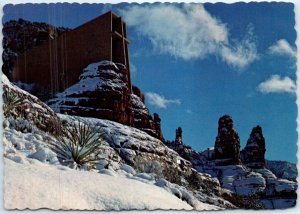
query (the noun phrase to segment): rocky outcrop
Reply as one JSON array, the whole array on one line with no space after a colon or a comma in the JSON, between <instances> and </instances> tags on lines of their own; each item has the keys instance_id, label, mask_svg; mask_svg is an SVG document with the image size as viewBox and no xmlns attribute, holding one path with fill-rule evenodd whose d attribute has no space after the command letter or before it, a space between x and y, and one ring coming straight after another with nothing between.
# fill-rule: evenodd
<instances>
[{"instance_id":1,"label":"rocky outcrop","mask_svg":"<svg viewBox=\"0 0 300 214\"><path fill-rule=\"evenodd\" d=\"M145 96L144 95L138 87L133 85L132 88L132 90L133 94L134 94L139 97L142 102L144 103L145 101Z\"/></svg>"},{"instance_id":2,"label":"rocky outcrop","mask_svg":"<svg viewBox=\"0 0 300 214\"><path fill-rule=\"evenodd\" d=\"M159 139L163 140L163 135L161 130L161 126L160 124L161 120L158 114L154 112L153 118L150 114L148 109L142 101L140 97L139 96L135 94L131 94L131 108L130 108L133 113L132 118L133 116L133 122L129 125L133 127L137 128L146 132L152 136L153 136Z\"/></svg>"},{"instance_id":3,"label":"rocky outcrop","mask_svg":"<svg viewBox=\"0 0 300 214\"><path fill-rule=\"evenodd\" d=\"M251 168L243 164L232 164L234 161L228 162L228 156L218 154L216 159L216 150L213 148L209 148L201 152L197 152L190 147L183 144L179 146L175 144L175 141L166 141L165 144L170 148L174 150L182 157L190 161L195 169L199 172L208 174L219 180L221 187L230 190L240 198L235 200L244 201L249 205L253 206L257 209L265 208L270 209L287 208L295 206L297 198L296 189L297 191L297 181L296 183L297 171L296 166L294 166L290 163L284 162L266 161L268 169L264 168ZM220 143L222 138L225 142L230 142L230 139L235 140L239 142L238 137L233 128L233 123L231 117L226 115L219 119L219 134L217 139ZM262 132L260 127L255 127L248 142L259 142L258 145L263 145L264 140L263 139ZM232 144L225 144L225 143L218 147L224 151L226 146L232 147ZM254 163L254 158L248 163ZM233 155L237 155L236 151ZM234 162L240 163L238 160Z\"/></svg>"},{"instance_id":4,"label":"rocky outcrop","mask_svg":"<svg viewBox=\"0 0 300 214\"><path fill-rule=\"evenodd\" d=\"M241 152L241 158L243 163L247 166L251 168L263 168L265 165L265 154L266 150L265 145L265 140L262 132L262 128L259 126L257 126L253 128L249 138L245 147Z\"/></svg>"},{"instance_id":5,"label":"rocky outcrop","mask_svg":"<svg viewBox=\"0 0 300 214\"><path fill-rule=\"evenodd\" d=\"M216 164L219 165L230 165L239 164L241 163L240 158L240 140L238 134L235 130L233 126L233 122L232 118L228 115L224 115L219 119L218 124L218 135L216 138L214 149L215 153Z\"/></svg>"},{"instance_id":6,"label":"rocky outcrop","mask_svg":"<svg viewBox=\"0 0 300 214\"><path fill-rule=\"evenodd\" d=\"M143 102L144 96L140 90L135 86L131 91L128 71L125 66L107 61L101 61L101 62L90 64L83 72L79 78L79 82L73 85L62 92L57 94L55 98L48 101L49 106L58 112L87 117L92 117L111 120L140 129L159 139L163 139L160 124L160 119L158 114L154 114L154 117L151 116L148 109Z\"/></svg>"},{"instance_id":7,"label":"rocky outcrop","mask_svg":"<svg viewBox=\"0 0 300 214\"><path fill-rule=\"evenodd\" d=\"M183 144L182 137L182 128L180 127L179 126L176 130L175 144L178 145Z\"/></svg>"},{"instance_id":8,"label":"rocky outcrop","mask_svg":"<svg viewBox=\"0 0 300 214\"><path fill-rule=\"evenodd\" d=\"M53 39L57 37L63 33L71 29L60 27L55 27L46 23L36 22L30 22L23 19L16 20L12 20L3 24L3 56L2 54L3 59L3 65L2 70L5 75L9 77L10 73L12 69L17 56L35 47L40 45L49 39Z\"/></svg>"},{"instance_id":9,"label":"rocky outcrop","mask_svg":"<svg viewBox=\"0 0 300 214\"><path fill-rule=\"evenodd\" d=\"M164 144L170 148L175 151L183 158L190 161L197 157L198 154L199 153L194 150L189 145L185 145L182 140L183 138L183 132L181 127L178 127L175 131L175 140L171 141L165 141Z\"/></svg>"},{"instance_id":10,"label":"rocky outcrop","mask_svg":"<svg viewBox=\"0 0 300 214\"><path fill-rule=\"evenodd\" d=\"M238 150L239 148L239 139L237 134L233 127L233 122L231 116L225 115L219 119L219 133L217 139L217 147L213 148L209 148L201 152L197 152L187 145L182 144L178 146L174 141L166 141L165 144L170 148L174 150L182 157L190 161L195 169L199 172L208 174L219 180L221 187L229 190L236 194L240 201L245 201L248 205L252 204L250 208L262 209L261 208L273 209L295 207L297 196L296 192L297 188L297 181L296 183L297 171L296 166L286 162L275 162L267 161L266 167L270 168L259 167L253 167L253 163L260 163L260 166L264 163L264 155L259 156L257 160L252 155L253 150L258 150L256 146L252 148L251 144L257 144L261 150L265 151L265 144L262 132L261 127L257 126L253 130L247 144L247 153L252 159L249 158L248 164L240 163ZM245 148L241 154L241 160L245 152ZM228 154L232 154L235 159L231 159ZM237 146L233 148L235 144L229 142L236 142ZM229 153L228 151L226 147L229 146ZM225 151L225 154L219 151Z\"/></svg>"}]
</instances>

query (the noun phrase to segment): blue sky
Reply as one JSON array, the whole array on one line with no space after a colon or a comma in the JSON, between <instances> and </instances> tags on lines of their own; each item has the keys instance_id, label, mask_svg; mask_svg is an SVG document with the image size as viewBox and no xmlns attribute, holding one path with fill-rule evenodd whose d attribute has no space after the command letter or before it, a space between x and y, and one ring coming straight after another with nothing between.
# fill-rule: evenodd
<instances>
[{"instance_id":1,"label":"blue sky","mask_svg":"<svg viewBox=\"0 0 300 214\"><path fill-rule=\"evenodd\" d=\"M183 129L183 142L200 151L213 146L217 132L218 118L227 113L233 117L235 127L241 139L241 147L244 147L253 127L257 125L262 126L267 148L266 159L296 162L297 141L296 124L297 111L295 90L296 68L295 46L296 32L294 28L295 21L293 4L287 3L277 3L195 4L123 4L115 5L83 4L73 4L7 5L4 9L4 21L21 18L34 21L42 21L56 25L73 28L111 9L122 16L127 23L130 46L130 56L133 84L141 88L146 96L146 103L152 113L158 112L162 119L162 127L165 138L171 140L175 138L175 129L180 125Z\"/></svg>"}]
</instances>

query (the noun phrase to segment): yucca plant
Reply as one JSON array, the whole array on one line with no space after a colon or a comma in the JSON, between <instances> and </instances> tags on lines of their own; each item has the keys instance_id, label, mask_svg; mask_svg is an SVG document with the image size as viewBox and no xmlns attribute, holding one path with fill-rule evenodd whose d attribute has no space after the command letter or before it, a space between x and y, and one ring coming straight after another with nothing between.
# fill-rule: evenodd
<instances>
[{"instance_id":1,"label":"yucca plant","mask_svg":"<svg viewBox=\"0 0 300 214\"><path fill-rule=\"evenodd\" d=\"M3 113L5 117L9 117L10 114L13 113L14 108L19 104L20 104L22 100L15 94L10 91L10 89L6 88L5 90L4 88L3 99L4 103L3 108Z\"/></svg>"},{"instance_id":2,"label":"yucca plant","mask_svg":"<svg viewBox=\"0 0 300 214\"><path fill-rule=\"evenodd\" d=\"M100 154L100 150L103 143L104 142L102 138L103 135L100 130L93 129L90 127L82 123L80 123L72 128L67 128L67 132L66 136L58 137L58 144L53 143L49 143L50 149L56 153L59 160L63 165L66 165L72 168L78 169L82 169L84 168L88 170L94 168L95 164L101 159L98 155Z\"/></svg>"}]
</instances>

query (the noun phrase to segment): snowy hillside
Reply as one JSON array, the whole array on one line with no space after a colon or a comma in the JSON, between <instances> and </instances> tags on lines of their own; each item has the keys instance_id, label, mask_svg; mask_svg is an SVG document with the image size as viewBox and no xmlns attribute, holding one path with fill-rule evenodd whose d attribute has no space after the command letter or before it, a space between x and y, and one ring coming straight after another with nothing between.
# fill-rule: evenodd
<instances>
[{"instance_id":1,"label":"snowy hillside","mask_svg":"<svg viewBox=\"0 0 300 214\"><path fill-rule=\"evenodd\" d=\"M111 209L117 210L122 209L192 209L191 206L174 196L179 193L180 198L187 200L197 209L201 210L220 209L217 207L202 203L198 201L185 189L169 182L164 179L155 179L153 175L145 173L138 173L131 167L126 164L111 162L108 169L104 168L103 162L98 165L98 170L93 172L81 171L77 171L60 165L55 153L47 148L45 141L55 141L55 138L47 134L37 130L32 133L23 133L7 127L4 131L4 136L5 176L5 198L7 198L5 206L7 209L14 208L23 209L27 207L36 209L43 207L55 209ZM115 125L115 129L122 129L122 125L108 121L96 120L107 127ZM151 138L137 130L133 134ZM129 132L131 127L124 127L121 133ZM91 122L96 119L91 119L81 118ZM80 194L80 198L79 202L74 202ZM30 200L23 200L29 195ZM24 184L24 175L27 182ZM82 182L86 178L87 182ZM100 194L95 199L94 196ZM99 189L95 187L99 185ZM67 116L60 115L66 118ZM62 200L62 197L67 199Z\"/></svg>"},{"instance_id":2,"label":"snowy hillside","mask_svg":"<svg viewBox=\"0 0 300 214\"><path fill-rule=\"evenodd\" d=\"M125 174L114 175L100 174L94 172L80 171L73 170L66 167L45 164L33 159L27 164L20 164L5 158L5 175L4 194L5 200L4 205L6 209L24 209L28 208L33 209L48 208L56 210L59 209L116 210L147 209L151 210L156 209L161 209L192 210L191 206L159 187L151 185L132 179L127 179Z\"/></svg>"},{"instance_id":3,"label":"snowy hillside","mask_svg":"<svg viewBox=\"0 0 300 214\"><path fill-rule=\"evenodd\" d=\"M175 152L167 147L159 140L138 129L123 125L112 121L63 115L57 115L48 107L35 97L13 85L3 76L3 86L5 93L4 105L5 117L3 124L4 130L3 135L5 167L4 188L5 207L9 209L15 208L20 209L30 208L73 209L121 210L126 209L184 209L211 210L236 207L219 196L223 193L217 181L206 175L194 172L193 175L211 187L203 185L192 190L186 180L188 178L179 174L191 173L190 163L182 158ZM105 134L103 143L100 150L101 159L90 172L83 166L78 170L67 167L50 145L59 145L59 135L64 133L66 127L71 127L79 123L83 123L87 126L98 128ZM167 164L170 175L167 178L165 172Z\"/></svg>"}]
</instances>

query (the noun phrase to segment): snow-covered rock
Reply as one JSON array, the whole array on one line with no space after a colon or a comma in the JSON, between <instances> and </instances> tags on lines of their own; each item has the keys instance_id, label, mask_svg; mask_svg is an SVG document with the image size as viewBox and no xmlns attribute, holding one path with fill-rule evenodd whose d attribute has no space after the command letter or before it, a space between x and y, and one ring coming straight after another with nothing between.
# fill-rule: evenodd
<instances>
[{"instance_id":1,"label":"snow-covered rock","mask_svg":"<svg viewBox=\"0 0 300 214\"><path fill-rule=\"evenodd\" d=\"M242 197L248 197L252 195L260 195L260 203L266 208L273 209L293 207L296 203L297 197L296 191L298 186L296 182L283 179L279 179L269 170L265 168L259 169L251 169L245 166L241 165L215 166L212 160L211 163L206 165L206 167L198 168L202 172L208 173L215 177L219 179L222 187L227 189ZM277 198L280 203L276 203ZM283 203L286 201L286 204ZM271 204L270 199L272 202Z\"/></svg>"},{"instance_id":2,"label":"snow-covered rock","mask_svg":"<svg viewBox=\"0 0 300 214\"><path fill-rule=\"evenodd\" d=\"M12 84L5 75L2 74L2 86L4 93L4 110L9 109L3 114L10 114L5 116L6 126L8 125L12 129L24 132L33 132L38 129L54 134L60 134L63 129L63 125L57 116L51 108L34 96ZM7 96L12 96L16 100L18 100L17 104L11 106L6 99L8 99Z\"/></svg>"},{"instance_id":3,"label":"snow-covered rock","mask_svg":"<svg viewBox=\"0 0 300 214\"><path fill-rule=\"evenodd\" d=\"M180 156L189 160L197 171L203 174L207 173L214 178L219 180L221 187L229 190L237 195L237 196L248 199L254 197L259 197L256 202L266 208L274 209L279 208L286 208L295 206L297 198L296 192L297 188L296 178L297 176L297 169L295 165L282 161L266 161L266 168L264 168L265 164L264 156L265 148L265 144L261 127L257 126L253 130L248 141L246 148L241 154L242 159L246 165L228 165L224 158L216 158L215 153L216 148L223 151L222 147L226 147L226 139L237 140L239 136L235 136L235 130L233 129L232 119L227 116L223 116L219 122L219 133L217 140L219 143L224 142L215 148L209 148L201 152L197 152L187 145L182 144L178 146L175 142L166 142L167 146L178 152ZM234 147L239 148L238 143L234 146L229 144L233 152L236 149L232 149ZM259 155L259 157L255 157L255 153Z\"/></svg>"},{"instance_id":4,"label":"snow-covered rock","mask_svg":"<svg viewBox=\"0 0 300 214\"><path fill-rule=\"evenodd\" d=\"M136 171L130 166L126 164L124 164L119 168L121 169L128 173L133 174L133 175L136 174Z\"/></svg>"},{"instance_id":5,"label":"snow-covered rock","mask_svg":"<svg viewBox=\"0 0 300 214\"><path fill-rule=\"evenodd\" d=\"M273 172L278 178L288 179L289 180L296 181L298 174L297 165L295 164L284 161L274 161L266 160L266 168Z\"/></svg>"},{"instance_id":6,"label":"snow-covered rock","mask_svg":"<svg viewBox=\"0 0 300 214\"><path fill-rule=\"evenodd\" d=\"M163 138L160 126L160 120L157 114L152 117L144 103L144 96L136 86L131 87L131 83L129 77L129 72L124 65L114 63L110 61L100 61L89 65L85 68L79 78L78 82L64 90L63 92L56 94L55 98L48 100L47 102L52 109L57 112L86 117L92 117L111 120L140 129L159 139L163 139Z\"/></svg>"},{"instance_id":7,"label":"snow-covered rock","mask_svg":"<svg viewBox=\"0 0 300 214\"><path fill-rule=\"evenodd\" d=\"M156 181L155 176L145 173L136 173L132 167L126 164L120 164L118 167L110 166L117 162L103 160L98 163L103 166L100 170L97 166L98 172L84 172L87 174L81 174L77 171L69 169L60 165L54 153L47 148L47 140L53 141L56 139L41 131L38 133L24 133L10 129L4 130L4 156L7 164L5 164L5 186L6 190L5 195L5 204L6 208L10 209L14 208L23 209L27 208L36 209L43 207L54 209L98 209L102 210L137 209L197 209L201 210L220 209L219 207L203 203L192 197L193 193L185 190L186 197L193 198L189 200L190 206L180 199L176 206L172 205L172 194L176 199L178 192L175 187L170 191L163 188L163 191L169 192L171 199L161 199L165 193L155 192L155 190L147 190L155 186ZM134 194L126 190L136 188L142 192L134 195L140 195L140 201L134 198L135 204L130 203L120 196L114 196L118 193L114 194L105 199L104 196L97 199L92 197L99 194L106 195L110 193L102 193L101 186L108 186L112 185L116 188L120 186L117 180L121 183L125 182L126 189L110 190L125 195ZM86 175L88 180L89 177L90 187L81 183L86 179L81 176ZM150 187L139 186L135 188L135 180L149 186ZM58 190L56 182L59 179L54 176L60 176L60 185L65 186ZM136 129L137 132L141 132L146 139L156 139ZM63 200L59 197L61 191L65 192L64 196L68 198ZM14 195L17 187L23 191L18 191L18 196ZM111 176L109 178L102 180L102 176ZM22 198L28 198L29 196L32 200L22 200ZM88 191L82 195L78 193L84 191ZM11 203L11 197L14 197L14 203ZM76 197L81 197L76 204ZM171 202L163 202L163 200L171 200ZM115 179L115 181L107 182L105 181ZM65 174L60 172L62 170L67 172ZM93 190L92 186L99 186ZM24 179L29 182L23 183ZM157 198L155 194L161 195ZM103 121L104 124L110 121ZM47 172L51 175L46 176ZM53 194L58 196L52 197ZM119 124L119 128L123 125ZM98 179L96 175L100 176ZM135 133L135 136L139 134Z\"/></svg>"}]
</instances>

